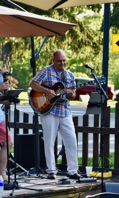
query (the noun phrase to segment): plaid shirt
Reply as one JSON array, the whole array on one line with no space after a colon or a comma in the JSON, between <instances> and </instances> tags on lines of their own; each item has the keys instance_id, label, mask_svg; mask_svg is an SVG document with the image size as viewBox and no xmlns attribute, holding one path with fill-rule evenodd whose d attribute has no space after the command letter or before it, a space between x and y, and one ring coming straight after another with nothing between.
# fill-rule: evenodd
<instances>
[{"instance_id":1,"label":"plaid shirt","mask_svg":"<svg viewBox=\"0 0 119 198\"><path fill-rule=\"evenodd\" d=\"M34 78L33 80L39 84L45 85L49 87L52 87L55 83L59 82L63 82L62 76L62 72L57 70L58 69L54 68L53 64L48 66L47 66L40 71ZM70 105L68 100L67 102L62 104L58 104L54 105L55 106L51 109L50 113L56 116L61 117L65 117L71 115L71 110ZM68 88L74 87L76 86L75 83L74 75L69 71L65 70L66 72L66 78L65 87ZM66 98L66 95L63 96Z\"/></svg>"}]
</instances>

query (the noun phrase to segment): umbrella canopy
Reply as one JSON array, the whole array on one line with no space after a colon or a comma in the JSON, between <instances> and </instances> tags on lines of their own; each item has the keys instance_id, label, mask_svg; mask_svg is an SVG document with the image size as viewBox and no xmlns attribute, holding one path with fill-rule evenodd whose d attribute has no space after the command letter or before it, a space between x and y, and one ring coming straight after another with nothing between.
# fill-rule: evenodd
<instances>
[{"instance_id":1,"label":"umbrella canopy","mask_svg":"<svg viewBox=\"0 0 119 198\"><path fill-rule=\"evenodd\" d=\"M75 24L70 23L57 20L47 17L42 16L28 12L21 11L9 8L2 6L0 6L0 37L22 37L41 36L47 36L60 35L64 35L66 31L72 28Z\"/></svg>"},{"instance_id":2,"label":"umbrella canopy","mask_svg":"<svg viewBox=\"0 0 119 198\"><path fill-rule=\"evenodd\" d=\"M28 0L30 1L26 0L14 0L12 1L19 2L35 7L39 8L43 10L48 10L54 8L60 8L71 7L84 5L99 4L110 3L119 2L119 0L44 0L42 3L42 0Z\"/></svg>"}]
</instances>

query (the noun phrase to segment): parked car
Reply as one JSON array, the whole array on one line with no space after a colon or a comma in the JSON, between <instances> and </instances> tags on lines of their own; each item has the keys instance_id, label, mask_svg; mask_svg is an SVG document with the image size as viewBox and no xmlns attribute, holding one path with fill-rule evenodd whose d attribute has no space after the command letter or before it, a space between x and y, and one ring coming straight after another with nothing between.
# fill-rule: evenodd
<instances>
[{"instance_id":1,"label":"parked car","mask_svg":"<svg viewBox=\"0 0 119 198\"><path fill-rule=\"evenodd\" d=\"M96 91L96 83L94 83L94 79L90 78L85 78L77 77L75 78L76 82L76 88L77 86L76 91L76 100L79 100L80 95L91 95L91 93ZM108 94L108 99L114 99L115 97L114 86L112 85L108 85L108 91L107 96ZM101 80L102 79L99 79L99 83Z\"/></svg>"},{"instance_id":2,"label":"parked car","mask_svg":"<svg viewBox=\"0 0 119 198\"><path fill-rule=\"evenodd\" d=\"M119 90L115 90L115 96L114 100L119 101Z\"/></svg>"}]
</instances>

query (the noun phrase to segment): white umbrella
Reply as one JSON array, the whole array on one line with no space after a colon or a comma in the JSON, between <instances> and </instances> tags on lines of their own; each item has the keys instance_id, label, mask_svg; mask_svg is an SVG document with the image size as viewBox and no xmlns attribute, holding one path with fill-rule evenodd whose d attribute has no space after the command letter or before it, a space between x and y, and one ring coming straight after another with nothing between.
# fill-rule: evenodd
<instances>
[{"instance_id":1,"label":"white umbrella","mask_svg":"<svg viewBox=\"0 0 119 198\"><path fill-rule=\"evenodd\" d=\"M79 6L86 5L97 4L112 3L119 2L119 0L42 0L44 1L40 0L12 0L16 2L21 2L21 3L29 5L35 7L39 8L43 10L48 10L54 8L61 8L70 7Z\"/></svg>"},{"instance_id":2,"label":"white umbrella","mask_svg":"<svg viewBox=\"0 0 119 198\"><path fill-rule=\"evenodd\" d=\"M60 35L64 35L67 30L71 29L74 25L74 24L57 20L47 17L42 16L28 12L21 11L14 9L9 8L2 6L0 6L0 37L22 37L41 36L47 36Z\"/></svg>"},{"instance_id":3,"label":"white umbrella","mask_svg":"<svg viewBox=\"0 0 119 198\"><path fill-rule=\"evenodd\" d=\"M33 75L35 75L36 71L35 72L36 69L34 55L34 41L33 37L36 36L49 36L60 35L64 35L66 31L72 28L75 24L70 23L57 20L47 17L42 16L35 14L29 12L21 11L14 9L9 8L2 6L0 6L0 37L31 37L32 59L31 63L32 65L33 71Z\"/></svg>"}]
</instances>

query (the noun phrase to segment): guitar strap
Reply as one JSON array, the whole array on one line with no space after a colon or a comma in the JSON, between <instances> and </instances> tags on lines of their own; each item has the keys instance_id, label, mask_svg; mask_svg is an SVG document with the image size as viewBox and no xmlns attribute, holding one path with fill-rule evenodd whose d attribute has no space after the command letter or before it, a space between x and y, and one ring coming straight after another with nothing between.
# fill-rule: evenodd
<instances>
[{"instance_id":1,"label":"guitar strap","mask_svg":"<svg viewBox=\"0 0 119 198\"><path fill-rule=\"evenodd\" d=\"M65 86L66 88L67 78L67 73L65 69L64 69L61 75L62 82L63 82Z\"/></svg>"}]
</instances>

